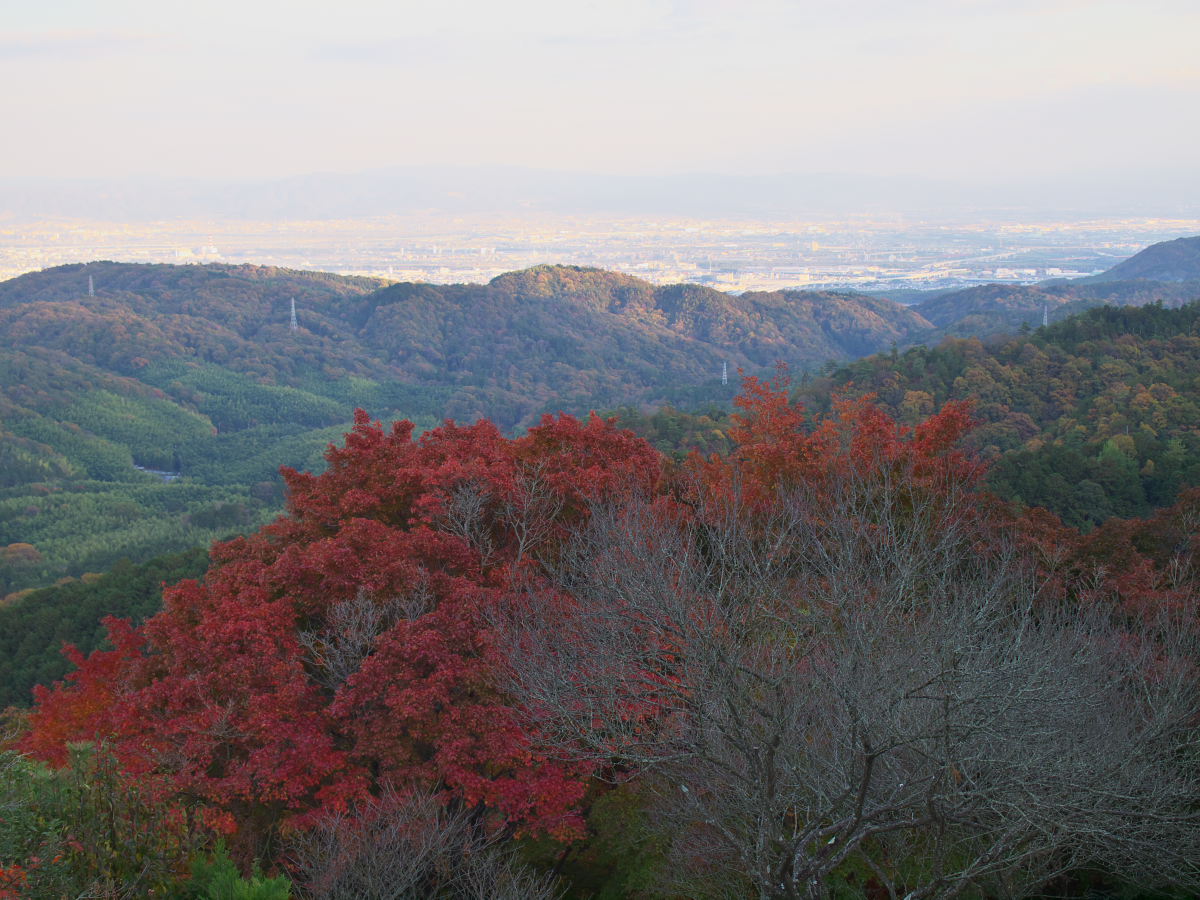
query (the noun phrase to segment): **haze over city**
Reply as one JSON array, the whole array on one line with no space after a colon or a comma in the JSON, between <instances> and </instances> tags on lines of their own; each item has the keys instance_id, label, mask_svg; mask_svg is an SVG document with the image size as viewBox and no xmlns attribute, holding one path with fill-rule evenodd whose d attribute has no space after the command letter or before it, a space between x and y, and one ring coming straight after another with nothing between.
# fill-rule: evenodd
<instances>
[{"instance_id":1,"label":"haze over city","mask_svg":"<svg viewBox=\"0 0 1200 900\"><path fill-rule=\"evenodd\" d=\"M254 262L437 281L478 280L536 261L602 265L656 280L695 280L736 290L757 286L931 287L1087 275L1151 242L1200 231L1200 69L1192 52L1200 11L1184 0L1145 2L922 0L913 3L684 0L415 4L354 1L333 9L310 0L173 6L128 0L99 5L71 0L57 4L10 3L0 35L0 73L20 89L0 96L0 112L17 138L0 145L0 275L93 258L167 262Z\"/></svg>"}]
</instances>

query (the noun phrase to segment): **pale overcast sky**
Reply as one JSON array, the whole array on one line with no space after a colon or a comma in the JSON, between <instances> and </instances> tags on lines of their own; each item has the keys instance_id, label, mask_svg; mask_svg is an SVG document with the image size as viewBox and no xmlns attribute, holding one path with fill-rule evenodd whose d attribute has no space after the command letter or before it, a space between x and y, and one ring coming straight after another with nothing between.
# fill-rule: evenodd
<instances>
[{"instance_id":1,"label":"pale overcast sky","mask_svg":"<svg viewBox=\"0 0 1200 900\"><path fill-rule=\"evenodd\" d=\"M410 0L202 0L0 0L0 122L0 176L206 175L263 176L415 165L509 165L615 173L724 172L728 173L829 172L991 178L1198 168L1200 134L1200 0L607 0L445 0L417 3Z\"/></svg>"}]
</instances>

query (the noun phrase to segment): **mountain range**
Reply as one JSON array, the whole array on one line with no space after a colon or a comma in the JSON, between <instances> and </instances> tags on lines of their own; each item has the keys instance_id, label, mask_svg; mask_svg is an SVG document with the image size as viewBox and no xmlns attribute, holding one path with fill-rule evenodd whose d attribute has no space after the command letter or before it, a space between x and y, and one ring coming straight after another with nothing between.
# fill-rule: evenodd
<instances>
[{"instance_id":1,"label":"mountain range","mask_svg":"<svg viewBox=\"0 0 1200 900\"><path fill-rule=\"evenodd\" d=\"M312 390L315 382L359 378L432 392L445 400L435 413L469 420L486 414L505 428L527 425L545 410L631 403L659 403L719 378L723 369L767 370L779 360L799 369L864 355L927 333L932 325L915 310L882 298L846 293L783 291L734 295L695 285L657 286L623 274L566 266L544 266L500 276L485 285L384 284L370 280L248 266L193 266L137 265L102 262L54 268L0 284L0 347L12 352L62 353L107 374L165 388L157 374L164 365L217 366L258 381ZM288 327L292 299L298 311L298 328ZM378 409L369 392L352 399Z\"/></svg>"},{"instance_id":2,"label":"mountain range","mask_svg":"<svg viewBox=\"0 0 1200 900\"><path fill-rule=\"evenodd\" d=\"M99 383L122 377L163 390L162 367L219 367L247 380L304 390L353 377L391 386L382 393L339 391L339 399L392 413L420 394L414 413L469 419L487 415L505 428L525 426L546 410L725 398L702 387L727 370L763 371L781 361L798 371L949 336L983 336L1034 327L1098 305L1178 304L1200 297L1200 242L1200 236L1153 245L1099 277L1028 285L987 285L940 293L913 305L851 292L778 291L731 294L691 284L656 286L628 275L570 266L543 266L502 275L483 285L386 284L379 280L251 266L170 266L102 262L57 267L0 283L0 348L14 354L70 357L49 365L96 367L88 377ZM298 329L288 328L292 301L298 310Z\"/></svg>"},{"instance_id":3,"label":"mountain range","mask_svg":"<svg viewBox=\"0 0 1200 900\"><path fill-rule=\"evenodd\" d=\"M279 465L319 469L326 444L339 439L357 406L382 419L409 418L425 429L448 417L464 422L487 416L506 430L519 430L558 410L726 407L739 388L737 372L764 374L782 362L798 373L832 372L838 363L957 336L986 336L1032 328L1093 306L1116 304L1177 306L1200 297L1200 238L1150 247L1101 278L1026 286L991 285L935 295L915 305L851 292L778 291L731 294L692 284L657 286L624 274L569 266L543 266L499 276L486 284L387 284L379 280L252 266L177 266L97 262L57 267L0 283L0 594L112 565L119 557L181 551L262 521L280 507Z\"/></svg>"}]
</instances>

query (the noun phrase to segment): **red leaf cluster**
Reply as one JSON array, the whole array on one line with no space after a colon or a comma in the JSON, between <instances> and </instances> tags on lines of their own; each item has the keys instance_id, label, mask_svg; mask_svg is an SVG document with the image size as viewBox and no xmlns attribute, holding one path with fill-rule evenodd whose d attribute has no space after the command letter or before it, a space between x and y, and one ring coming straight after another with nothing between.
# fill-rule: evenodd
<instances>
[{"instance_id":1,"label":"red leaf cluster","mask_svg":"<svg viewBox=\"0 0 1200 900\"><path fill-rule=\"evenodd\" d=\"M260 532L213 548L217 564L203 583L188 581L166 590L164 610L136 631L120 621L108 623L115 648L81 660L66 683L40 692L25 750L62 764L68 740L107 738L129 770L158 776L171 791L232 815L243 828L265 830L344 806L385 782L439 788L467 805L490 809L514 826L561 833L572 831L587 772L537 755L511 701L496 686L497 653L490 613L519 579L534 578L572 522L586 515L588 501L630 489L649 493L660 478L662 459L649 445L594 415L586 421L549 416L522 438L507 440L488 421L465 427L450 423L415 440L406 421L386 431L360 411L343 447L330 448L328 471L318 476L288 471L289 513Z\"/></svg>"}]
</instances>

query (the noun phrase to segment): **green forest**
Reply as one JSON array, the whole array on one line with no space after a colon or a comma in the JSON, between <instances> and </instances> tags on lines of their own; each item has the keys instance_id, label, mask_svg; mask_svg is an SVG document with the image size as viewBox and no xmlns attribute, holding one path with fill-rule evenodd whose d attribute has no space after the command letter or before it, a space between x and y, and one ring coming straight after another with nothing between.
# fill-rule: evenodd
<instances>
[{"instance_id":1,"label":"green forest","mask_svg":"<svg viewBox=\"0 0 1200 900\"><path fill-rule=\"evenodd\" d=\"M138 624L161 609L163 585L202 576L209 565L207 549L198 548L135 565L128 559L119 560L103 574L92 574L65 584L35 590L0 607L0 708L29 705L33 685L49 684L62 678L72 667L60 650L67 643L87 654L105 645L106 631L101 621L110 616L128 619Z\"/></svg>"}]
</instances>

